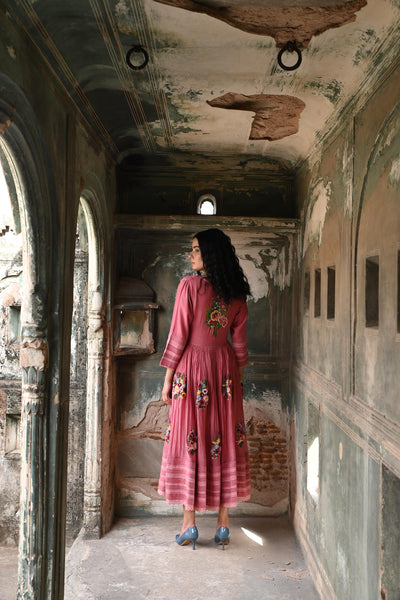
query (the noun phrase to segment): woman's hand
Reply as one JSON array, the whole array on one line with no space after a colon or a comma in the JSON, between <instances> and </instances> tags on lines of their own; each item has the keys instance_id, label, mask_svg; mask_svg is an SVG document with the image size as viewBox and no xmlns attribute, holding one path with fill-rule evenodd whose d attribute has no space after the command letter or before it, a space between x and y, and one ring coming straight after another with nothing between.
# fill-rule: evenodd
<instances>
[{"instance_id":1,"label":"woman's hand","mask_svg":"<svg viewBox=\"0 0 400 600\"><path fill-rule=\"evenodd\" d=\"M173 373L174 373L173 369L167 368L167 371L165 377L164 384L162 389L161 398L163 402L169 405L171 405L172 401L171 393L172 389Z\"/></svg>"}]
</instances>

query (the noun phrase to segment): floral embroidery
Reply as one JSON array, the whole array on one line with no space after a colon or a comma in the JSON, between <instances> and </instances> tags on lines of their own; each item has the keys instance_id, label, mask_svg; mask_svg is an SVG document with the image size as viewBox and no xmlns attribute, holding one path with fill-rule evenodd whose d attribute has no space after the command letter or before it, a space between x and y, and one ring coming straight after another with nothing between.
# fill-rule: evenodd
<instances>
[{"instance_id":1,"label":"floral embroidery","mask_svg":"<svg viewBox=\"0 0 400 600\"><path fill-rule=\"evenodd\" d=\"M170 441L171 425L169 422L165 433L165 443L167 443L167 445Z\"/></svg>"},{"instance_id":2,"label":"floral embroidery","mask_svg":"<svg viewBox=\"0 0 400 600\"><path fill-rule=\"evenodd\" d=\"M236 442L239 447L242 447L245 441L246 436L245 429L244 425L241 423L237 423L235 428Z\"/></svg>"},{"instance_id":3,"label":"floral embroidery","mask_svg":"<svg viewBox=\"0 0 400 600\"><path fill-rule=\"evenodd\" d=\"M211 457L212 459L216 459L220 456L221 452L221 435L219 432L214 441L212 441L211 453Z\"/></svg>"},{"instance_id":4,"label":"floral embroidery","mask_svg":"<svg viewBox=\"0 0 400 600\"><path fill-rule=\"evenodd\" d=\"M211 307L206 310L206 319L204 323L206 325L211 329L214 337L216 337L219 329L224 328L228 325L228 319L227 314L229 306L228 306L219 298L215 298Z\"/></svg>"},{"instance_id":5,"label":"floral embroidery","mask_svg":"<svg viewBox=\"0 0 400 600\"><path fill-rule=\"evenodd\" d=\"M186 377L183 373L175 372L173 381L172 390L172 397L177 400L178 399L184 399L186 396Z\"/></svg>"},{"instance_id":6,"label":"floral embroidery","mask_svg":"<svg viewBox=\"0 0 400 600\"><path fill-rule=\"evenodd\" d=\"M197 389L197 391L196 404L198 409L202 409L207 407L209 400L208 388L208 384L207 380L203 380L205 381L201 381Z\"/></svg>"},{"instance_id":7,"label":"floral embroidery","mask_svg":"<svg viewBox=\"0 0 400 600\"><path fill-rule=\"evenodd\" d=\"M193 455L197 450L197 434L195 430L191 430L188 435L187 438L187 447L189 454Z\"/></svg>"},{"instance_id":8,"label":"floral embroidery","mask_svg":"<svg viewBox=\"0 0 400 600\"><path fill-rule=\"evenodd\" d=\"M222 384L222 388L223 398L226 400L231 400L232 398L232 380L230 374L226 375L224 380Z\"/></svg>"}]
</instances>

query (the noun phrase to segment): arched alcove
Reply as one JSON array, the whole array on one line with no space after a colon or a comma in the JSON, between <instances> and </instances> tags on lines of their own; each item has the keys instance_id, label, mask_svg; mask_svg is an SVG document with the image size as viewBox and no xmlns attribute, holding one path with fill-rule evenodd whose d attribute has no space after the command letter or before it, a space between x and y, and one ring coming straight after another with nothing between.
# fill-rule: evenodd
<instances>
[{"instance_id":1,"label":"arched alcove","mask_svg":"<svg viewBox=\"0 0 400 600\"><path fill-rule=\"evenodd\" d=\"M380 131L369 158L361 192L359 208L356 220L355 242L354 287L353 382L354 395L367 399L368 403L394 419L400 419L395 385L382 394L386 381L395 381L398 372L400 355L399 337L397 330L398 313L397 280L400 243L400 207L398 199L400 178L398 150L399 145L400 114L398 108L387 118ZM386 355L384 371L378 358ZM397 407L397 413L393 414L393 407Z\"/></svg>"}]
</instances>

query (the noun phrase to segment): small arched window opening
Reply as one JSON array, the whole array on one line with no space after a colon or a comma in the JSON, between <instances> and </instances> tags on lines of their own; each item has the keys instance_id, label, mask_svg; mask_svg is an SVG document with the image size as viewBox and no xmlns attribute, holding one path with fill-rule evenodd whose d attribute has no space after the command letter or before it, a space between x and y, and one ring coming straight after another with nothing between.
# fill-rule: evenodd
<instances>
[{"instance_id":1,"label":"small arched window opening","mask_svg":"<svg viewBox=\"0 0 400 600\"><path fill-rule=\"evenodd\" d=\"M198 201L197 209L197 213L201 215L216 215L216 200L214 196L210 194L205 194L200 197Z\"/></svg>"}]
</instances>

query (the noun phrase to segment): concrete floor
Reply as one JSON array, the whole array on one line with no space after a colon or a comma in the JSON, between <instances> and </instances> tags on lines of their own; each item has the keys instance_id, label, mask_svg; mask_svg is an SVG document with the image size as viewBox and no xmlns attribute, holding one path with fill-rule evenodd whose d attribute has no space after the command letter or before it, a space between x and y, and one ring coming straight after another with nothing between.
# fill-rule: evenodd
<instances>
[{"instance_id":1,"label":"concrete floor","mask_svg":"<svg viewBox=\"0 0 400 600\"><path fill-rule=\"evenodd\" d=\"M100 540L85 540L79 536L69 551L67 560L65 600L198 600L312 600L320 600L308 572L288 518L235 517L231 519L231 544L224 550L214 544L215 516L204 515L197 518L199 536L195 552L190 545L179 547L174 540L180 526L180 519L175 517L161 517L126 519L119 520L110 532ZM0 600L15 600L16 578L16 555L0 547Z\"/></svg>"}]
</instances>

